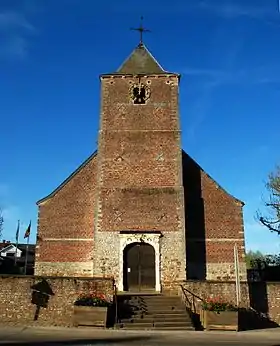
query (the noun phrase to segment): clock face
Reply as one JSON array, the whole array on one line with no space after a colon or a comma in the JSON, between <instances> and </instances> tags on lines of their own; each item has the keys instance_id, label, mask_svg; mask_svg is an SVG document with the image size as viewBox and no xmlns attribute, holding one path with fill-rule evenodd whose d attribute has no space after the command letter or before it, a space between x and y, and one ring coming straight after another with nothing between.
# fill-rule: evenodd
<instances>
[{"instance_id":1,"label":"clock face","mask_svg":"<svg viewBox=\"0 0 280 346\"><path fill-rule=\"evenodd\" d=\"M130 89L130 96L134 103L135 104L145 104L147 100L150 96L150 88L142 83L138 83L140 84L134 84Z\"/></svg>"}]
</instances>

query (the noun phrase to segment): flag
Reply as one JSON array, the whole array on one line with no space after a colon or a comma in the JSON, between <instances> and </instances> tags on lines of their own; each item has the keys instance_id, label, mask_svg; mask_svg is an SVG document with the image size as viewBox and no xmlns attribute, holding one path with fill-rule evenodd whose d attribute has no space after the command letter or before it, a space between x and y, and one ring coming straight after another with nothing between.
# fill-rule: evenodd
<instances>
[{"instance_id":1,"label":"flag","mask_svg":"<svg viewBox=\"0 0 280 346\"><path fill-rule=\"evenodd\" d=\"M18 224L16 232L16 241L18 244L19 234L20 222L18 220Z\"/></svg>"},{"instance_id":2,"label":"flag","mask_svg":"<svg viewBox=\"0 0 280 346\"><path fill-rule=\"evenodd\" d=\"M31 229L31 220L29 224L29 225L26 230L24 236L24 238L29 238Z\"/></svg>"}]
</instances>

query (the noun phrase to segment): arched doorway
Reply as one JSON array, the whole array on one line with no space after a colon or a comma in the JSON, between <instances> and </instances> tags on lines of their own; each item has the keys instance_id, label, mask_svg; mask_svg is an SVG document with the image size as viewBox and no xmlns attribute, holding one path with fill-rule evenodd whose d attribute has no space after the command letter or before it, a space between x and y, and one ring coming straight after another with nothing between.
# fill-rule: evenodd
<instances>
[{"instance_id":1,"label":"arched doorway","mask_svg":"<svg viewBox=\"0 0 280 346\"><path fill-rule=\"evenodd\" d=\"M124 286L124 291L137 291L154 290L156 282L155 269L155 251L152 245L142 242L140 243L133 243L126 246L123 252L123 264Z\"/></svg>"}]
</instances>

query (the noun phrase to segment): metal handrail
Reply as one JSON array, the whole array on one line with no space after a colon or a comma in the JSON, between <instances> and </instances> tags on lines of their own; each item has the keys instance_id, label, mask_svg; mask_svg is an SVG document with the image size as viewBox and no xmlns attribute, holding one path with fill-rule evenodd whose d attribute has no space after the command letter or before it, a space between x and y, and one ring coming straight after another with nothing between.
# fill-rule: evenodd
<instances>
[{"instance_id":1,"label":"metal handrail","mask_svg":"<svg viewBox=\"0 0 280 346\"><path fill-rule=\"evenodd\" d=\"M115 327L118 322L118 310L117 295L117 287L115 283L113 285L114 289L114 293L115 307Z\"/></svg>"},{"instance_id":2,"label":"metal handrail","mask_svg":"<svg viewBox=\"0 0 280 346\"><path fill-rule=\"evenodd\" d=\"M182 291L191 311L192 312L196 313L195 300L195 298L203 302L205 302L202 298L198 296L189 290L185 288L181 283L180 285ZM192 299L191 302L188 296L186 292L187 292L191 295Z\"/></svg>"}]
</instances>

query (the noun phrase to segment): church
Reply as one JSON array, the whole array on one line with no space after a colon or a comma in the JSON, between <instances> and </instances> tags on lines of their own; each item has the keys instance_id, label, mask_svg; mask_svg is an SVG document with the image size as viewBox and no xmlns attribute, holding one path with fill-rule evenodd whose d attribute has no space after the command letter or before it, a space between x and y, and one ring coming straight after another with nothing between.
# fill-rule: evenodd
<instances>
[{"instance_id":1,"label":"church","mask_svg":"<svg viewBox=\"0 0 280 346\"><path fill-rule=\"evenodd\" d=\"M101 95L98 149L51 193L37 202L38 208L38 224L35 265L35 275L44 276L89 277L113 277L119 291L149 291L159 292L166 291L187 280L235 281L234 247L238 251L240 280L246 280L244 229L243 222L243 202L232 196L219 185L182 149L179 110L179 89L180 75L164 69L144 44L142 40L117 70L100 76Z\"/></svg>"}]
</instances>

